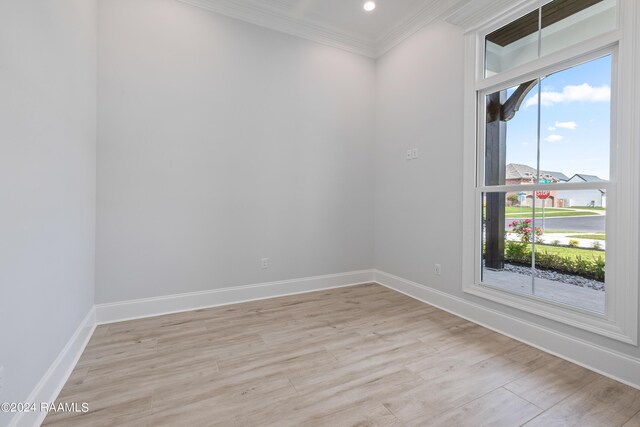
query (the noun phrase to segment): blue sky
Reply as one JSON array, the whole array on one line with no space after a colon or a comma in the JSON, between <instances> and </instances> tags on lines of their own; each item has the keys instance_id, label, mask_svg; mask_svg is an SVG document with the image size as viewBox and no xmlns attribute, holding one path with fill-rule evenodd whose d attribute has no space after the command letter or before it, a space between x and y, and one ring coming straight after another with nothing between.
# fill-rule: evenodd
<instances>
[{"instance_id":1,"label":"blue sky","mask_svg":"<svg viewBox=\"0 0 640 427\"><path fill-rule=\"evenodd\" d=\"M542 80L540 163L541 170L562 172L570 177L577 173L596 175L604 179L609 179L610 121L611 56L606 56L596 60L550 75ZM522 163L535 168L537 161L537 120L538 87L536 86L527 96L520 109L512 120L507 123L507 163Z\"/></svg>"}]
</instances>

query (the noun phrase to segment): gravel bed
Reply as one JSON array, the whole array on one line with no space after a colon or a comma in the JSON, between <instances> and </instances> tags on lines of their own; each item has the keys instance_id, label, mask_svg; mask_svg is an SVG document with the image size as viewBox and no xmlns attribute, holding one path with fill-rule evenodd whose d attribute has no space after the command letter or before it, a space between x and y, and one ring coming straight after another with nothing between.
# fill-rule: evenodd
<instances>
[{"instance_id":1,"label":"gravel bed","mask_svg":"<svg viewBox=\"0 0 640 427\"><path fill-rule=\"evenodd\" d=\"M536 277L569 284L592 289L599 291L604 291L605 283L575 275L568 274L547 270L536 269L535 273ZM531 268L507 263L504 263L504 270L507 271L525 275L531 275Z\"/></svg>"}]
</instances>

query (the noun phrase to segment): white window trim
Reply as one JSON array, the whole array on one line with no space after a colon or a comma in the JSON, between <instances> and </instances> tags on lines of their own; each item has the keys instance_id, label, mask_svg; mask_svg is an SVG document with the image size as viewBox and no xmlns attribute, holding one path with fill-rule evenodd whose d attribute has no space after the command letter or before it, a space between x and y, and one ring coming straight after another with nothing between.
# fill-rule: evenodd
<instances>
[{"instance_id":1,"label":"white window trim","mask_svg":"<svg viewBox=\"0 0 640 427\"><path fill-rule=\"evenodd\" d=\"M497 14L481 27L474 26L465 36L465 80L463 188L463 291L467 293L630 344L638 345L638 244L640 177L640 105L640 74L633 70L640 70L640 6L638 0L618 0L619 29L488 78L483 77L484 35L551 0L529 0L504 13ZM477 201L477 181L478 136L485 130L477 120L478 92L495 87L504 87L522 82L524 77L537 78L549 67L556 68L575 63L576 58L583 60L591 55L600 55L608 50L618 56L613 69L612 82L620 89L612 100L612 108L616 121L612 123L612 169L611 182L604 185L612 194L607 197L613 202L608 212L607 229L611 244L607 247L607 269L606 316L480 284L476 278L480 267L477 255L481 246L478 229L480 210Z\"/></svg>"}]
</instances>

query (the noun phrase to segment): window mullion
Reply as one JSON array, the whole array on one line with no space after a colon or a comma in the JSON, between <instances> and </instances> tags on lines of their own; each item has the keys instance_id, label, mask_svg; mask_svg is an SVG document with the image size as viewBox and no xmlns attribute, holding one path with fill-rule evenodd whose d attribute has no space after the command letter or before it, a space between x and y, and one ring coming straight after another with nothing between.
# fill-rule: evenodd
<instances>
[{"instance_id":1,"label":"window mullion","mask_svg":"<svg viewBox=\"0 0 640 427\"><path fill-rule=\"evenodd\" d=\"M511 185L489 186L481 185L477 187L477 191L487 193L525 191L560 191L583 190L602 190L611 191L617 184L607 181L603 181L601 182L569 183L539 184L515 184Z\"/></svg>"},{"instance_id":2,"label":"window mullion","mask_svg":"<svg viewBox=\"0 0 640 427\"><path fill-rule=\"evenodd\" d=\"M511 87L519 81L531 80L541 75L551 74L558 71L598 57L611 52L612 48L617 45L621 37L621 32L618 30L614 30L608 33L579 43L574 46L555 52L499 74L485 78L477 78L475 84L476 91L493 91L497 90L501 87Z\"/></svg>"}]
</instances>

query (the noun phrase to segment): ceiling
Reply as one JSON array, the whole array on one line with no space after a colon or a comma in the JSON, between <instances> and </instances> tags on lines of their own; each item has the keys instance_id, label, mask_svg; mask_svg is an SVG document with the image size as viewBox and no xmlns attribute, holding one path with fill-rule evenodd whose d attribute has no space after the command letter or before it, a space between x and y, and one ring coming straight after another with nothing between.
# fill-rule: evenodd
<instances>
[{"instance_id":1,"label":"ceiling","mask_svg":"<svg viewBox=\"0 0 640 427\"><path fill-rule=\"evenodd\" d=\"M269 28L371 57L376 58L383 54L401 41L440 16L451 14L471 0L376 0L376 10L368 13L363 10L364 0L178 0L186 3Z\"/></svg>"}]
</instances>

